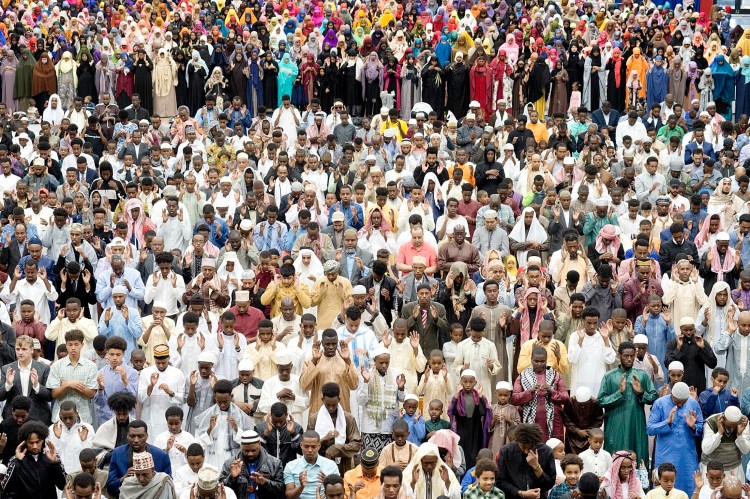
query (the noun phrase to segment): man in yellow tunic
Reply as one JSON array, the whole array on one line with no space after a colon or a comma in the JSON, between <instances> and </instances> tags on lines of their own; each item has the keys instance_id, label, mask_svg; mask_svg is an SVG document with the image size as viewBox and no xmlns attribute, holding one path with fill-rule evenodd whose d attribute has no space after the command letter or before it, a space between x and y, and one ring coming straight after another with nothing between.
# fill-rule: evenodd
<instances>
[{"instance_id":1,"label":"man in yellow tunic","mask_svg":"<svg viewBox=\"0 0 750 499\"><path fill-rule=\"evenodd\" d=\"M273 280L267 287L261 298L262 305L266 306L271 305L271 318L275 317L281 313L281 300L286 297L290 297L293 301L295 305L295 313L300 316L304 308L308 308L312 306L309 291L306 285L298 282L298 278L295 275L295 267L289 263L281 266L280 270L281 276L275 275Z\"/></svg>"},{"instance_id":2,"label":"man in yellow tunic","mask_svg":"<svg viewBox=\"0 0 750 499\"><path fill-rule=\"evenodd\" d=\"M340 264L334 260L327 260L323 266L324 276L316 281L313 285L311 299L313 306L317 306L318 314L318 323L321 329L326 329L331 327L338 314L341 310L346 298L352 295L352 286L350 281L346 278L339 275Z\"/></svg>"}]
</instances>

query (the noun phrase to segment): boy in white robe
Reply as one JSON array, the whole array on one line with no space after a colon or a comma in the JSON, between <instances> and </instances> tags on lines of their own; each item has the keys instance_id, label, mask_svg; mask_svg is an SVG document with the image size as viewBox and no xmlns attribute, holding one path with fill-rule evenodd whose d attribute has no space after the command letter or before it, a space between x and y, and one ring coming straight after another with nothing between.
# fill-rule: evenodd
<instances>
[{"instance_id":1,"label":"boy in white robe","mask_svg":"<svg viewBox=\"0 0 750 499\"><path fill-rule=\"evenodd\" d=\"M193 484L197 483L199 470L204 467L205 455L202 447L199 443L195 442L188 446L185 455L186 463L177 468L173 467L174 483L176 492L178 497L182 497L187 490L188 495Z\"/></svg>"},{"instance_id":2,"label":"boy in white robe","mask_svg":"<svg viewBox=\"0 0 750 499\"><path fill-rule=\"evenodd\" d=\"M244 354L247 345L247 341L244 335L238 333L234 330L235 318L233 312L225 312L221 317L222 331L216 336L218 339L218 350L219 354L214 369L216 374L226 379L235 379L238 375L237 367Z\"/></svg>"},{"instance_id":3,"label":"boy in white robe","mask_svg":"<svg viewBox=\"0 0 750 499\"><path fill-rule=\"evenodd\" d=\"M176 470L187 463L186 453L188 448L196 441L195 437L190 433L182 429L183 423L184 413L181 407L173 406L167 409L165 413L165 417L168 426L168 430L157 435L155 439L154 446L166 452L169 456L172 470Z\"/></svg>"},{"instance_id":4,"label":"boy in white robe","mask_svg":"<svg viewBox=\"0 0 750 499\"><path fill-rule=\"evenodd\" d=\"M408 324L405 319L399 318L394 321L392 331L392 336L386 332L382 338L382 344L390 353L390 366L399 373L404 375L406 379L406 393L416 393L417 383L418 385L417 373L423 373L427 362L419 342L419 334L415 331L408 335Z\"/></svg>"},{"instance_id":5,"label":"boy in white robe","mask_svg":"<svg viewBox=\"0 0 750 499\"><path fill-rule=\"evenodd\" d=\"M237 455L240 449L241 436L243 432L254 428L253 420L240 409L237 405L232 402L232 383L227 380L218 380L213 387L215 404L198 416L195 421L199 443L203 446L206 453L206 463L218 468L222 467L225 461Z\"/></svg>"},{"instance_id":6,"label":"boy in white robe","mask_svg":"<svg viewBox=\"0 0 750 499\"><path fill-rule=\"evenodd\" d=\"M95 432L93 426L87 423L79 422L79 416L75 402L69 400L61 403L58 422L53 424L49 427L49 438L57 450L61 461L66 472L70 473L81 471L79 456L81 450L91 447Z\"/></svg>"},{"instance_id":7,"label":"boy in white robe","mask_svg":"<svg viewBox=\"0 0 750 499\"><path fill-rule=\"evenodd\" d=\"M185 388L186 400L187 419L186 430L190 433L194 433L195 429L195 425L194 420L196 416L202 413L212 405L213 401L213 386L218 379L222 379L213 372L213 367L216 361L216 356L211 352L203 351L198 357L198 369L191 372Z\"/></svg>"},{"instance_id":8,"label":"boy in white robe","mask_svg":"<svg viewBox=\"0 0 750 499\"><path fill-rule=\"evenodd\" d=\"M154 355L155 365L146 368L141 371L138 389L138 398L142 405L140 416L143 421L147 423L149 430L149 443L153 444L155 437L168 429L164 415L167 408L174 406L181 406L184 402L185 377L179 369L169 365L170 351L168 345L157 345L154 349Z\"/></svg>"},{"instance_id":9,"label":"boy in white robe","mask_svg":"<svg viewBox=\"0 0 750 499\"><path fill-rule=\"evenodd\" d=\"M187 380L194 370L198 369L198 358L201 353L205 351L214 353L218 355L218 345L216 339L216 334L212 334L206 329L200 329L200 323L201 317L190 310L180 317L182 330L176 329L177 334L172 335L169 340L169 347L172 354L172 365L180 369Z\"/></svg>"}]
</instances>

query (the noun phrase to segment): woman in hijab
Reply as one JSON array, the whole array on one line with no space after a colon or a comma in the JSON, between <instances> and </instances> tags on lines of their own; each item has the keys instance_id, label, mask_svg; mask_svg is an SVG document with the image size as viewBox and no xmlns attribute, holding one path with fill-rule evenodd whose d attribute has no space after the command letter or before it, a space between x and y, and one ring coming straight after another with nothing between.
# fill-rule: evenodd
<instances>
[{"instance_id":1,"label":"woman in hijab","mask_svg":"<svg viewBox=\"0 0 750 499\"><path fill-rule=\"evenodd\" d=\"M508 107L512 106L511 100L512 96L512 86L513 82L512 75L512 66L509 62L505 51L500 49L490 65L493 71L494 85L495 86L494 97L495 102L504 98Z\"/></svg>"},{"instance_id":2,"label":"woman in hijab","mask_svg":"<svg viewBox=\"0 0 750 499\"><path fill-rule=\"evenodd\" d=\"M567 114L568 102L567 86L568 80L568 76L567 72L564 68L561 60L558 59L551 74L552 85L550 101L549 114L553 115L556 113Z\"/></svg>"},{"instance_id":3,"label":"woman in hijab","mask_svg":"<svg viewBox=\"0 0 750 499\"><path fill-rule=\"evenodd\" d=\"M719 183L711 195L707 207L707 211L709 215L718 214L720 217L721 227L732 227L735 221L736 215L743 207L743 200L737 196L732 191L732 182L731 178L724 177Z\"/></svg>"},{"instance_id":4,"label":"woman in hijab","mask_svg":"<svg viewBox=\"0 0 750 499\"><path fill-rule=\"evenodd\" d=\"M743 55L740 62L740 67L737 71L735 81L736 81L735 90L736 99L735 104L735 115L739 116L743 114L750 115L750 55Z\"/></svg>"},{"instance_id":5,"label":"woman in hijab","mask_svg":"<svg viewBox=\"0 0 750 499\"><path fill-rule=\"evenodd\" d=\"M241 47L238 47L232 56L229 68L229 85L232 96L239 96L241 99L243 104L247 105L247 87L248 81L245 57Z\"/></svg>"},{"instance_id":6,"label":"woman in hijab","mask_svg":"<svg viewBox=\"0 0 750 499\"><path fill-rule=\"evenodd\" d=\"M31 84L31 96L34 98L37 109L43 109L49 96L57 91L57 80L55 66L49 53L45 52L35 64L33 71L33 76ZM127 106L131 102L128 100Z\"/></svg>"},{"instance_id":7,"label":"woman in hijab","mask_svg":"<svg viewBox=\"0 0 750 499\"><path fill-rule=\"evenodd\" d=\"M227 282L228 290L230 294L237 289L241 289L242 283L241 285L242 274L244 270L235 251L227 251L224 255L222 262L217 271L218 277Z\"/></svg>"},{"instance_id":8,"label":"woman in hijab","mask_svg":"<svg viewBox=\"0 0 750 499\"><path fill-rule=\"evenodd\" d=\"M399 111L401 107L401 67L396 58L392 56L386 59L386 63L383 72L383 91L387 92L394 96L393 107Z\"/></svg>"},{"instance_id":9,"label":"woman in hijab","mask_svg":"<svg viewBox=\"0 0 750 499\"><path fill-rule=\"evenodd\" d=\"M536 214L533 208L527 207L522 211L522 216L518 218L514 227L509 235L511 252L515 252L519 267L527 265L527 255L529 250L543 251L548 248L547 240L548 236L542 225L537 219Z\"/></svg>"},{"instance_id":10,"label":"woman in hijab","mask_svg":"<svg viewBox=\"0 0 750 499\"><path fill-rule=\"evenodd\" d=\"M298 276L299 282L306 285L311 289L316 281L324 277L323 265L312 249L305 247L300 250L293 264ZM317 307L313 307L303 310L304 313L308 313L317 314Z\"/></svg>"},{"instance_id":11,"label":"woman in hijab","mask_svg":"<svg viewBox=\"0 0 750 499\"><path fill-rule=\"evenodd\" d=\"M95 83L96 81L96 72L93 58L87 46L82 46L78 53L77 82L78 80L77 93L78 97L84 98L90 96L92 103L98 103L98 95Z\"/></svg>"},{"instance_id":12,"label":"woman in hijab","mask_svg":"<svg viewBox=\"0 0 750 499\"><path fill-rule=\"evenodd\" d=\"M422 70L422 95L423 101L430 105L437 115L437 119L442 119L444 111L446 86L446 78L445 71L440 68L437 56L432 56L427 65Z\"/></svg>"},{"instance_id":13,"label":"woman in hijab","mask_svg":"<svg viewBox=\"0 0 750 499\"><path fill-rule=\"evenodd\" d=\"M134 92L140 95L141 101L141 106L153 115L153 91L152 80L153 64L144 50L140 49L137 53L133 68Z\"/></svg>"},{"instance_id":14,"label":"woman in hijab","mask_svg":"<svg viewBox=\"0 0 750 499\"><path fill-rule=\"evenodd\" d=\"M648 63L645 58L641 53L641 49L637 47L632 49L632 54L627 62L627 72L630 76L635 70L639 83L639 87L637 99L645 98L646 94L646 74L649 68ZM630 102L631 98L628 98L628 102ZM593 110L598 108L589 108ZM627 88L631 88L629 84Z\"/></svg>"},{"instance_id":15,"label":"woman in hijab","mask_svg":"<svg viewBox=\"0 0 750 499\"><path fill-rule=\"evenodd\" d=\"M284 53L282 58L278 65L279 69L277 88L277 102L281 102L281 97L284 95L292 96L293 86L299 72L298 66L292 61L289 53Z\"/></svg>"},{"instance_id":16,"label":"woman in hijab","mask_svg":"<svg viewBox=\"0 0 750 499\"><path fill-rule=\"evenodd\" d=\"M447 83L448 101L448 110L458 118L465 116L469 109L469 104L471 99L470 92L470 67L466 64L464 54L458 51L455 55L454 62L447 67L445 71L445 78Z\"/></svg>"},{"instance_id":17,"label":"woman in hijab","mask_svg":"<svg viewBox=\"0 0 750 499\"><path fill-rule=\"evenodd\" d=\"M380 61L376 52L371 52L363 64L361 76L362 92L364 104L363 112L365 116L372 116L376 114L381 106L380 92L383 84L383 74L384 68Z\"/></svg>"},{"instance_id":18,"label":"woman in hijab","mask_svg":"<svg viewBox=\"0 0 750 499\"><path fill-rule=\"evenodd\" d=\"M174 50L173 59L176 66L177 74L176 99L177 107L188 106L188 93L187 70L187 59L185 53L179 48Z\"/></svg>"},{"instance_id":19,"label":"woman in hijab","mask_svg":"<svg viewBox=\"0 0 750 499\"><path fill-rule=\"evenodd\" d=\"M714 84L713 99L716 104L717 112L723 115L725 119L731 119L732 103L735 99L735 74L731 67L727 62L723 54L719 54L714 57L713 62L710 67Z\"/></svg>"},{"instance_id":20,"label":"woman in hijab","mask_svg":"<svg viewBox=\"0 0 750 499\"><path fill-rule=\"evenodd\" d=\"M544 116L547 98L549 91L551 79L549 66L546 61L546 55L542 54L535 61L528 76L528 83L527 87L528 97L528 102L534 104L539 116ZM535 59L532 57L532 61Z\"/></svg>"},{"instance_id":21,"label":"woman in hijab","mask_svg":"<svg viewBox=\"0 0 750 499\"><path fill-rule=\"evenodd\" d=\"M178 80L177 64L168 55L167 50L163 48L158 50L157 60L152 74L153 100L153 108L154 113L162 117L171 117L177 115L176 87Z\"/></svg>"},{"instance_id":22,"label":"woman in hijab","mask_svg":"<svg viewBox=\"0 0 750 499\"><path fill-rule=\"evenodd\" d=\"M275 109L279 101L278 87L279 67L278 63L273 58L272 52L266 50L262 63L262 70L261 72L263 80L263 101L266 108Z\"/></svg>"},{"instance_id":23,"label":"woman in hijab","mask_svg":"<svg viewBox=\"0 0 750 499\"><path fill-rule=\"evenodd\" d=\"M205 85L206 95L211 95L215 96L216 102L215 104L217 109L222 110L224 101L228 99L225 89L226 87L226 82L221 68L214 67Z\"/></svg>"},{"instance_id":24,"label":"woman in hijab","mask_svg":"<svg viewBox=\"0 0 750 499\"><path fill-rule=\"evenodd\" d=\"M664 58L661 56L655 56L653 65L647 74L647 98L646 109L651 109L653 104L661 104L665 99L669 86L669 74L664 66Z\"/></svg>"},{"instance_id":25,"label":"woman in hijab","mask_svg":"<svg viewBox=\"0 0 750 499\"><path fill-rule=\"evenodd\" d=\"M306 53L305 60L301 67L301 83L307 98L307 101L310 102L314 96L315 83L319 70L319 66L315 61L315 56L311 53Z\"/></svg>"},{"instance_id":26,"label":"woman in hijab","mask_svg":"<svg viewBox=\"0 0 750 499\"><path fill-rule=\"evenodd\" d=\"M441 496L447 496L451 499L457 499L461 497L461 487L453 472L441 458L439 449L435 444L427 442L420 445L411 461L404 470L404 476L409 478L405 482L407 488L413 497L435 499ZM418 477L412 489L413 476ZM431 496L427 495L429 490Z\"/></svg>"},{"instance_id":27,"label":"woman in hijab","mask_svg":"<svg viewBox=\"0 0 750 499\"><path fill-rule=\"evenodd\" d=\"M262 106L264 102L264 94L262 62L259 56L259 49L252 47L249 59L241 71L246 78L246 89L239 95L243 95L249 111L252 116L256 116L258 111L259 106Z\"/></svg>"},{"instance_id":28,"label":"woman in hijab","mask_svg":"<svg viewBox=\"0 0 750 499\"><path fill-rule=\"evenodd\" d=\"M0 78L2 81L2 102L6 105L6 109L12 113L16 111L17 106L17 102L14 96L14 88L16 80L16 74L18 63L14 52L10 49L4 49L4 55L0 64L2 64L2 69L0 72Z\"/></svg>"},{"instance_id":29,"label":"woman in hijab","mask_svg":"<svg viewBox=\"0 0 750 499\"><path fill-rule=\"evenodd\" d=\"M127 52L122 52L119 59L115 65L115 71L117 78L115 89L115 98L120 109L124 109L130 104L134 86L132 69L133 65L132 59L128 56Z\"/></svg>"},{"instance_id":30,"label":"woman in hijab","mask_svg":"<svg viewBox=\"0 0 750 499\"><path fill-rule=\"evenodd\" d=\"M195 115L199 109L203 106L205 97L205 83L209 75L209 69L197 50L193 50L190 59L186 64L186 77L188 107L191 115Z\"/></svg>"},{"instance_id":31,"label":"woman in hijab","mask_svg":"<svg viewBox=\"0 0 750 499\"><path fill-rule=\"evenodd\" d=\"M35 67L36 61L28 48L24 47L21 50L21 55L18 61L15 73L12 95L14 100L18 103L19 109L27 109L29 106L29 101L32 97L32 86L33 74ZM8 94L3 91L4 96Z\"/></svg>"},{"instance_id":32,"label":"woman in hijab","mask_svg":"<svg viewBox=\"0 0 750 499\"><path fill-rule=\"evenodd\" d=\"M42 115L42 120L50 123L53 128L57 128L63 120L65 113L61 105L61 101L58 94L53 94L49 97L47 106Z\"/></svg>"},{"instance_id":33,"label":"woman in hijab","mask_svg":"<svg viewBox=\"0 0 750 499\"><path fill-rule=\"evenodd\" d=\"M625 62L622 56L620 48L614 48L611 57L606 65L607 75L607 99L611 104L613 109L623 113L625 109L626 92L627 70Z\"/></svg>"},{"instance_id":34,"label":"woman in hijab","mask_svg":"<svg viewBox=\"0 0 750 499\"><path fill-rule=\"evenodd\" d=\"M78 84L76 66L71 53L67 51L62 54L60 61L56 65L56 72L58 93L62 102L63 109L70 109L76 96L76 89Z\"/></svg>"},{"instance_id":35,"label":"woman in hijab","mask_svg":"<svg viewBox=\"0 0 750 499\"><path fill-rule=\"evenodd\" d=\"M584 108L596 110L600 108L603 101L607 99L607 75L598 45L594 45L589 55L584 62L583 95L582 95Z\"/></svg>"},{"instance_id":36,"label":"woman in hijab","mask_svg":"<svg viewBox=\"0 0 750 499\"><path fill-rule=\"evenodd\" d=\"M401 94L401 116L408 120L411 116L411 111L414 105L422 100L422 91L420 78L421 70L421 65L412 53L406 53L405 61L401 68L401 77L402 81Z\"/></svg>"}]
</instances>

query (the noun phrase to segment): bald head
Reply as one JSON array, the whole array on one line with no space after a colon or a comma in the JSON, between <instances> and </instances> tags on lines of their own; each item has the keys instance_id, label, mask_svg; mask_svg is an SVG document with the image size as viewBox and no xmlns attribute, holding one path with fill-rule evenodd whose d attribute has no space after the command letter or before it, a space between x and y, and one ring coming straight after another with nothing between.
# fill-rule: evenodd
<instances>
[{"instance_id":1,"label":"bald head","mask_svg":"<svg viewBox=\"0 0 750 499\"><path fill-rule=\"evenodd\" d=\"M739 479L733 476L729 476L724 479L723 483L723 487L721 493L723 499L741 499L743 490L742 483Z\"/></svg>"}]
</instances>

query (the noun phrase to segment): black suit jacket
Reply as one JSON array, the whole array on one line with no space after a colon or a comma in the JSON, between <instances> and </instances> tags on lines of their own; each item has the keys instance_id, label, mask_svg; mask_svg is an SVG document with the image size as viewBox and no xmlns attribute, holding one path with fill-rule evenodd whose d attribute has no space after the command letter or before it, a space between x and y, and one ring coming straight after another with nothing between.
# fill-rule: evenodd
<instances>
[{"instance_id":1,"label":"black suit jacket","mask_svg":"<svg viewBox=\"0 0 750 499\"><path fill-rule=\"evenodd\" d=\"M608 120L606 120L603 112L600 108L592 113L592 122L596 124L600 130L604 127L616 127L619 121L620 113L614 109L611 110L609 114Z\"/></svg>"},{"instance_id":2,"label":"black suit jacket","mask_svg":"<svg viewBox=\"0 0 750 499\"><path fill-rule=\"evenodd\" d=\"M9 246L4 246L0 252L0 265L5 267L8 274L12 276L15 268L22 257L29 255L28 248L28 242L24 247L24 251L22 255L14 237L11 243Z\"/></svg>"},{"instance_id":3,"label":"black suit jacket","mask_svg":"<svg viewBox=\"0 0 750 499\"><path fill-rule=\"evenodd\" d=\"M1 370L0 381L0 400L6 402L2 414L4 419L11 415L11 403L14 398L22 395L31 398L32 404L29 417L40 421L47 425L51 424L51 414L50 403L52 400L51 392L46 386L47 380L50 370L49 366L43 363L32 360L31 368L36 369L39 379L39 388L38 392L33 390L30 381L27 393L23 393L17 361L11 363L3 366ZM6 380L8 368L12 368L15 372L15 378L10 390L6 390Z\"/></svg>"},{"instance_id":4,"label":"black suit jacket","mask_svg":"<svg viewBox=\"0 0 750 499\"><path fill-rule=\"evenodd\" d=\"M81 273L75 283L70 280L66 283L66 288L63 292L60 285L59 278L56 285L58 296L56 302L60 307L64 307L68 299L73 298L80 299L85 317L90 319L91 316L88 305L92 305L98 303L95 295L96 283L95 273L93 268L87 259L82 260L84 269L88 269L91 274L88 293ZM65 265L64 257L61 256L58 260L56 267L56 271L58 275Z\"/></svg>"},{"instance_id":5,"label":"black suit jacket","mask_svg":"<svg viewBox=\"0 0 750 499\"><path fill-rule=\"evenodd\" d=\"M548 232L551 236L550 253L553 253L561 248L563 243L563 239L562 234L565 229L571 228L578 231L579 235L583 235L583 224L584 216L579 216L579 220L577 224L573 224L573 209L570 210L570 226L567 225L563 212L562 207L560 209L560 218L557 222L553 217L548 228Z\"/></svg>"},{"instance_id":6,"label":"black suit jacket","mask_svg":"<svg viewBox=\"0 0 750 499\"><path fill-rule=\"evenodd\" d=\"M384 276L380 286L381 293L379 296L379 310L389 326L392 326L393 320L393 313L395 301L395 297L397 292L396 285L396 281L388 275ZM362 285L368 290L374 287L374 279L372 275L362 278L352 285ZM386 299L382 294L382 290L387 290L389 295Z\"/></svg>"}]
</instances>

